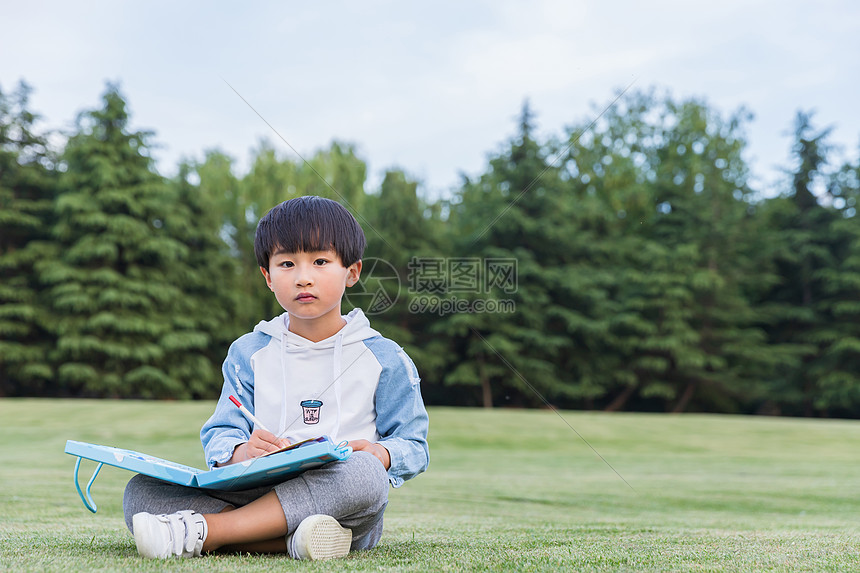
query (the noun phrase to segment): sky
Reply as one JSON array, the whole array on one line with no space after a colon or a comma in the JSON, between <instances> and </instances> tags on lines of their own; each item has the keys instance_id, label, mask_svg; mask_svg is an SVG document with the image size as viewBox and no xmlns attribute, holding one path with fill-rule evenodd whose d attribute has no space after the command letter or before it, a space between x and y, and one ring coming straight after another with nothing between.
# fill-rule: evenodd
<instances>
[{"instance_id":1,"label":"sky","mask_svg":"<svg viewBox=\"0 0 860 573\"><path fill-rule=\"evenodd\" d=\"M235 92L239 93L304 158L336 141L353 143L368 166L368 192L378 187L385 169L404 169L429 199L449 195L464 175L476 176L486 168L487 158L516 133L516 120L526 98L535 114L538 137L563 136L568 126L586 124L625 87L669 93L675 99L697 97L726 116L744 107L754 115L746 130L753 188L768 194L777 192L790 164L790 131L797 111L815 111L815 126L832 129L830 141L842 150L833 157L856 160L860 143L860 3L850 1L724 0L720 2L555 0L414 3L410 2L145 2L32 0L5 4L0 29L0 88L7 94L23 79L33 88L29 109L41 115L42 127L70 131L79 112L99 107L106 82L116 82L129 103L132 129L153 130L158 171L171 176L181 159L202 159L205 151L217 148L235 158L237 174L242 175L261 139L268 139L284 157L298 158Z\"/></svg>"}]
</instances>

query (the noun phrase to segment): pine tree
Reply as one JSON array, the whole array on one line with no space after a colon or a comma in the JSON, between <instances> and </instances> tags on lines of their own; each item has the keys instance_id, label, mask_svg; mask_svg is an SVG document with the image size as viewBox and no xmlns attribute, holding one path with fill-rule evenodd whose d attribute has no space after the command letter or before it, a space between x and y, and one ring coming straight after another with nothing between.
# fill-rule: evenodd
<instances>
[{"instance_id":1,"label":"pine tree","mask_svg":"<svg viewBox=\"0 0 860 573\"><path fill-rule=\"evenodd\" d=\"M162 229L174 240L182 244L186 249L182 257L167 269L170 284L182 291L181 296L172 301L170 330L160 342L167 349L166 372L170 379L180 381L183 392L175 391L173 397L214 398L219 394L222 383L219 367L231 342L247 331L246 325L236 322L235 310L240 306L237 288L237 262L220 236L221 217L215 206L199 188L188 181L192 168L186 164L181 164L176 178L170 182L169 203L171 207L164 215Z\"/></svg>"},{"instance_id":2,"label":"pine tree","mask_svg":"<svg viewBox=\"0 0 860 573\"><path fill-rule=\"evenodd\" d=\"M691 325L697 335L696 343L679 356L687 363L675 372L683 386L673 409L683 411L696 394L710 394L704 396L724 410L737 407L763 374L778 363L779 355L769 351L763 331L757 327L758 315L745 295L751 285L749 278L754 272L767 273L767 268L759 268L756 228L747 199L753 195L747 184L747 168L743 156L745 141L742 130L749 116L742 110L725 119L702 103L692 100L678 105L668 102L667 107L677 123L664 134L665 144L659 149L660 165L657 175L658 202L666 211L655 231L655 237L665 244L697 246L698 254L695 269L689 276L688 288L692 294Z\"/></svg>"},{"instance_id":3,"label":"pine tree","mask_svg":"<svg viewBox=\"0 0 860 573\"><path fill-rule=\"evenodd\" d=\"M347 290L346 303L360 307L370 315L376 329L406 348L425 380L440 380L445 364L446 341L433 333L432 329L438 319L424 303L433 295L423 285L423 271L429 265L446 264L440 242L445 234L445 227L439 216L438 210L433 210L419 194L418 183L401 170L389 170L385 174L378 194L370 194L363 200L364 208L361 220L368 243L365 253L361 279L357 285ZM426 389L433 393L440 389L436 387Z\"/></svg>"},{"instance_id":4,"label":"pine tree","mask_svg":"<svg viewBox=\"0 0 860 573\"><path fill-rule=\"evenodd\" d=\"M230 332L246 332L263 317L274 316L277 312L269 292L265 287L257 267L253 249L253 238L258 218L259 207L248 198L256 196L257 189L263 192L270 202L275 200L275 193L284 192L288 178L279 175L282 167L290 168L290 164L284 165L274 157L274 151L264 142L255 157L253 170L242 180L234 172L234 159L218 150L207 150L203 162L192 162L190 175L194 175L197 180L195 188L202 201L211 206L214 219L211 224L220 240L226 245L232 264L232 274L225 276L225 282L230 285L236 300L230 311ZM259 172L269 174L264 183L261 178L251 175Z\"/></svg>"},{"instance_id":5,"label":"pine tree","mask_svg":"<svg viewBox=\"0 0 860 573\"><path fill-rule=\"evenodd\" d=\"M573 224L581 238L568 276L570 306L565 317L571 338L565 371L577 373L575 384L592 399L609 398L607 409L621 409L632 397L682 410L698 395L701 404L731 409L746 400L740 395L773 359L766 349L764 334L754 325L757 316L746 297L755 251L743 158L742 112L725 120L698 101L676 103L669 99L659 100L649 93L630 93L611 106L590 130L572 130L569 158L566 164L576 213Z\"/></svg>"},{"instance_id":6,"label":"pine tree","mask_svg":"<svg viewBox=\"0 0 860 573\"><path fill-rule=\"evenodd\" d=\"M813 408L831 415L850 415L856 418L860 401L860 220L856 213L856 206L860 193L860 162L854 165L847 163L832 177L828 189L832 207L839 215L832 223L830 232L835 253L835 265L831 268L822 269L817 273L821 281L823 298L818 307L824 318L824 325L816 332L815 340L821 346L818 355L809 365L809 375L814 381L815 387L812 398Z\"/></svg>"},{"instance_id":7,"label":"pine tree","mask_svg":"<svg viewBox=\"0 0 860 573\"><path fill-rule=\"evenodd\" d=\"M47 147L46 136L35 131L36 116L27 109L30 87L22 83L14 93L7 95L0 91L0 395L38 395L49 392L53 373L51 365L45 358L51 345L51 318L45 301L44 290L37 280L33 268L36 261L53 259L56 254L50 242L50 232L53 222L53 202L56 191L55 160Z\"/></svg>"},{"instance_id":8,"label":"pine tree","mask_svg":"<svg viewBox=\"0 0 860 573\"><path fill-rule=\"evenodd\" d=\"M80 114L76 132L68 141L62 159L65 170L57 203L55 237L61 252L57 260L41 261L37 266L42 279L49 284L57 331L57 347L51 358L58 364L57 375L62 394L92 396L189 397L199 392L193 376L208 376L209 372L177 374L176 360L195 362L196 351L206 346L203 332L176 332L177 322L183 322L182 285L175 282L177 265L185 264L190 249L175 239L165 225L173 205L169 186L152 168L148 150L149 132L129 132L126 102L115 87L109 86L103 97L103 108Z\"/></svg>"},{"instance_id":9,"label":"pine tree","mask_svg":"<svg viewBox=\"0 0 860 573\"><path fill-rule=\"evenodd\" d=\"M610 410L622 409L630 398L638 394L650 397L661 394L665 360L644 355L637 349L644 341L653 340L658 331L637 297L662 290L650 286L659 277L654 271L664 258L663 251L653 244L648 233L654 217L653 154L647 144L650 126L645 118L654 104L650 96L634 93L625 96L607 109L595 125L584 124L570 128L566 154L563 160L566 210L571 214L563 230L571 237L557 259L556 279L552 297L557 302L552 319L553 328L566 336L567 342L560 356L560 370L575 394L588 409L600 404Z\"/></svg>"},{"instance_id":10,"label":"pine tree","mask_svg":"<svg viewBox=\"0 0 860 573\"><path fill-rule=\"evenodd\" d=\"M534 118L526 102L521 111L517 135L509 141L506 150L490 159L489 170L476 181L466 180L452 209L450 221L459 234L453 247L455 256L478 265L480 290L453 294L466 302L482 301L485 311L476 306L447 316L440 322L440 329L453 340L454 368L444 381L448 384L477 386L479 403L488 408L501 399L510 404L537 405L568 395L569 388L556 366L565 337L546 328L546 318L555 311L548 292L553 283L551 268L566 249L568 234L567 215L560 200L559 170L547 160L547 151L533 138ZM513 315L505 309L510 302L516 307ZM452 279L457 269L448 268ZM512 273L510 283L503 273Z\"/></svg>"},{"instance_id":11,"label":"pine tree","mask_svg":"<svg viewBox=\"0 0 860 573\"><path fill-rule=\"evenodd\" d=\"M785 361L768 381L769 410L793 414L811 415L815 414L817 389L814 366L823 349L832 339L826 316L827 296L825 277L836 271L840 263L838 252L844 249L843 238L834 235L833 228L840 215L834 210L821 204L815 190L816 185L824 187L822 170L826 169L829 148L827 141L828 130L816 131L812 125L810 114L798 113L795 123L793 150L795 164L789 191L781 196L767 201L764 207L769 226L773 231L773 238L768 247L775 264L778 280L764 296L768 319L766 323L770 344L790 349L793 360Z\"/></svg>"}]
</instances>

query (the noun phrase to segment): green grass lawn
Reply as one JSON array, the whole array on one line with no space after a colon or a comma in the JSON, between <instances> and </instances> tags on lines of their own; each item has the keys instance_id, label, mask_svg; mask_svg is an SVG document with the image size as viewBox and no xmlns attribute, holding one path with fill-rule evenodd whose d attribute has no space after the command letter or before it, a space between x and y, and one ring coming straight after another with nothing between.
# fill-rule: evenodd
<instances>
[{"instance_id":1,"label":"green grass lawn","mask_svg":"<svg viewBox=\"0 0 860 573\"><path fill-rule=\"evenodd\" d=\"M122 491L131 473L105 466L92 490L100 511L94 515L84 509L72 483L74 459L62 452L67 438L135 449L197 467L204 467L198 433L214 403L42 400L0 399L0 569L12 571L172 570L229 571L351 570L458 571L464 570L573 571L858 571L860 563L860 422L693 415L612 414L563 412L564 421L554 412L431 408L431 463L429 471L391 493L383 539L375 550L356 553L336 563L298 563L280 556L230 555L163 563L140 559L122 520ZM565 422L577 430L622 477L623 481ZM86 480L95 464L85 463Z\"/></svg>"}]
</instances>

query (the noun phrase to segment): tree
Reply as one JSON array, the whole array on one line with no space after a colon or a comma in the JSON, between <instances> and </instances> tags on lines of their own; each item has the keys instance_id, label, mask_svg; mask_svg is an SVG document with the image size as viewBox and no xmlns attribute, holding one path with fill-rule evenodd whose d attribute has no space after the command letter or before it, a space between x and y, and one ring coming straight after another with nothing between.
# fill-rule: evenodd
<instances>
[{"instance_id":1,"label":"tree","mask_svg":"<svg viewBox=\"0 0 860 573\"><path fill-rule=\"evenodd\" d=\"M44 293L34 271L34 265L41 260L52 260L56 252L50 242L50 230L53 224L53 202L56 191L55 157L48 148L45 135L35 132L37 116L27 109L30 87L21 83L16 91L6 96L0 89L0 395L37 395L47 390L54 371L45 359L51 344L51 317L44 299Z\"/></svg>"},{"instance_id":2,"label":"tree","mask_svg":"<svg viewBox=\"0 0 860 573\"><path fill-rule=\"evenodd\" d=\"M418 194L419 183L400 170L390 170L385 173L379 193L368 195L362 202L365 206L361 219L368 243L365 253L361 279L358 284L347 291L347 303L361 308L371 316L375 328L407 349L425 379L440 379L444 372L447 343L431 331L437 319L422 303L429 295L421 283L421 270L428 265L444 264L445 259L442 242L447 232L438 210L433 208Z\"/></svg>"},{"instance_id":3,"label":"tree","mask_svg":"<svg viewBox=\"0 0 860 573\"><path fill-rule=\"evenodd\" d=\"M56 365L59 390L62 394L92 396L187 397L202 395L211 386L210 371L190 371L177 366L180 362L199 365L198 355L208 347L208 333L198 330L198 321L183 314L187 312L183 281L176 278L192 254L173 234L177 225L170 211L175 208L169 185L153 171L148 151L149 132L129 131L126 104L116 87L110 85L103 96L103 108L79 114L76 132L69 139L62 157L65 171L56 205L57 222L54 231L60 254L56 260L40 261L36 266L42 280L49 285L58 343L51 356Z\"/></svg>"},{"instance_id":4,"label":"tree","mask_svg":"<svg viewBox=\"0 0 860 573\"><path fill-rule=\"evenodd\" d=\"M633 92L616 101L591 128L572 128L565 163L571 199L577 205L571 226L582 239L571 253L571 262L557 299L571 301L563 317L572 345L564 353L564 371L575 373L573 382L588 399L609 399L606 409L620 409L631 399L668 404L676 411L685 410L698 393L702 406L733 409L743 401L742 392L770 360L762 331L755 326L756 314L745 297L750 271L756 270L754 233L743 157L742 111L726 119L695 100L677 103L669 98L658 99L651 93Z\"/></svg>"},{"instance_id":5,"label":"tree","mask_svg":"<svg viewBox=\"0 0 860 573\"><path fill-rule=\"evenodd\" d=\"M235 304L231 307L230 322L235 328L230 331L241 333L249 331L261 318L268 318L278 313L277 304L266 287L258 270L253 245L254 235L259 217L274 205L288 197L288 187L294 176L294 166L288 162L281 162L267 143L263 142L255 155L251 171L240 179L234 172L233 159L217 150L207 151L203 162L194 163L193 169L198 179L197 193L212 205L213 216L218 219L212 223L218 228L218 234L227 246L232 263L229 274L225 277L236 297Z\"/></svg>"},{"instance_id":6,"label":"tree","mask_svg":"<svg viewBox=\"0 0 860 573\"><path fill-rule=\"evenodd\" d=\"M828 191L832 207L839 215L831 224L837 263L835 268L821 270L818 275L822 282L824 299L820 308L826 319L826 325L816 337L821 344L821 350L816 360L810 365L809 374L816 380L816 389L813 399L813 406L828 413L848 414L855 413L860 405L860 220L857 216L856 208L860 192L860 160L853 164L847 162L829 178Z\"/></svg>"},{"instance_id":7,"label":"tree","mask_svg":"<svg viewBox=\"0 0 860 573\"><path fill-rule=\"evenodd\" d=\"M832 340L832 330L827 326L826 305L827 291L824 279L837 271L844 238L834 235L834 224L840 216L836 211L820 202L816 187L826 188L824 173L829 147L826 140L829 131L816 131L811 122L811 114L797 113L792 150L795 162L789 190L782 195L766 202L763 208L774 237L769 249L776 266L777 280L765 294L764 305L768 319L765 324L771 345L779 345L793 350L793 360L783 362L768 382L767 393L770 397L769 409L794 414L813 415L815 407L816 379L812 372L823 347Z\"/></svg>"},{"instance_id":8,"label":"tree","mask_svg":"<svg viewBox=\"0 0 860 573\"><path fill-rule=\"evenodd\" d=\"M165 212L162 229L173 239L185 246L184 256L167 270L170 283L181 291L181 296L172 302L170 331L163 336L162 343L172 355L182 353L167 361L165 368L169 378L183 382L188 394L194 397L216 397L220 391L222 380L218 366L223 361L230 343L247 330L242 324L237 323L234 311L239 305L237 262L220 235L221 225L220 213L205 194L188 180L192 167L181 163L177 177L169 183L169 199L171 208Z\"/></svg>"},{"instance_id":9,"label":"tree","mask_svg":"<svg viewBox=\"0 0 860 573\"><path fill-rule=\"evenodd\" d=\"M466 311L450 314L440 321L439 331L452 338L452 369L444 383L453 385L478 385L480 401L487 408L500 398L515 404L537 405L570 393L556 366L564 338L546 327L546 318L554 311L548 292L554 280L549 269L568 243L567 210L561 196L559 169L547 161L547 152L533 137L533 117L527 102L522 107L517 135L509 141L504 151L490 159L488 171L476 181L465 180L451 211L450 226L458 230L453 255L468 264L478 265L479 289L467 290L458 296L467 303ZM505 271L513 273L513 282L503 280ZM450 279L456 279L456 269L449 267ZM515 316L507 310L512 304L515 308ZM490 268L494 263L498 267L496 275Z\"/></svg>"},{"instance_id":10,"label":"tree","mask_svg":"<svg viewBox=\"0 0 860 573\"><path fill-rule=\"evenodd\" d=\"M753 195L747 184L747 167L742 155L745 148L744 125L750 117L743 109L725 118L698 101L690 100L677 105L670 101L665 104L673 125L663 131L663 143L658 150L659 165L656 182L660 215L654 238L665 244L696 247L698 256L693 269L688 274L688 288L692 294L690 325L697 335L695 343L677 358L686 364L668 374L678 376L683 388L673 407L675 411L683 411L698 392L708 392L711 403L723 401L719 409L732 409L745 402L763 375L779 363L782 355L767 346L764 333L758 326L760 317L746 296L756 283L750 281L751 275L761 282L768 272L759 252L760 237L749 200Z\"/></svg>"}]
</instances>

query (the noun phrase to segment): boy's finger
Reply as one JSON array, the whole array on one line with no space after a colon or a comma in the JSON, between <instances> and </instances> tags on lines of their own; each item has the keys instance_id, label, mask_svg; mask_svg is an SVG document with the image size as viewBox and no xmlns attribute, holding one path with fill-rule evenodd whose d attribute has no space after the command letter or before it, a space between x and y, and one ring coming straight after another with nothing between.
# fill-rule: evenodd
<instances>
[{"instance_id":1,"label":"boy's finger","mask_svg":"<svg viewBox=\"0 0 860 573\"><path fill-rule=\"evenodd\" d=\"M266 430L260 429L254 432L264 443L276 445L279 444L280 440L277 436Z\"/></svg>"}]
</instances>

